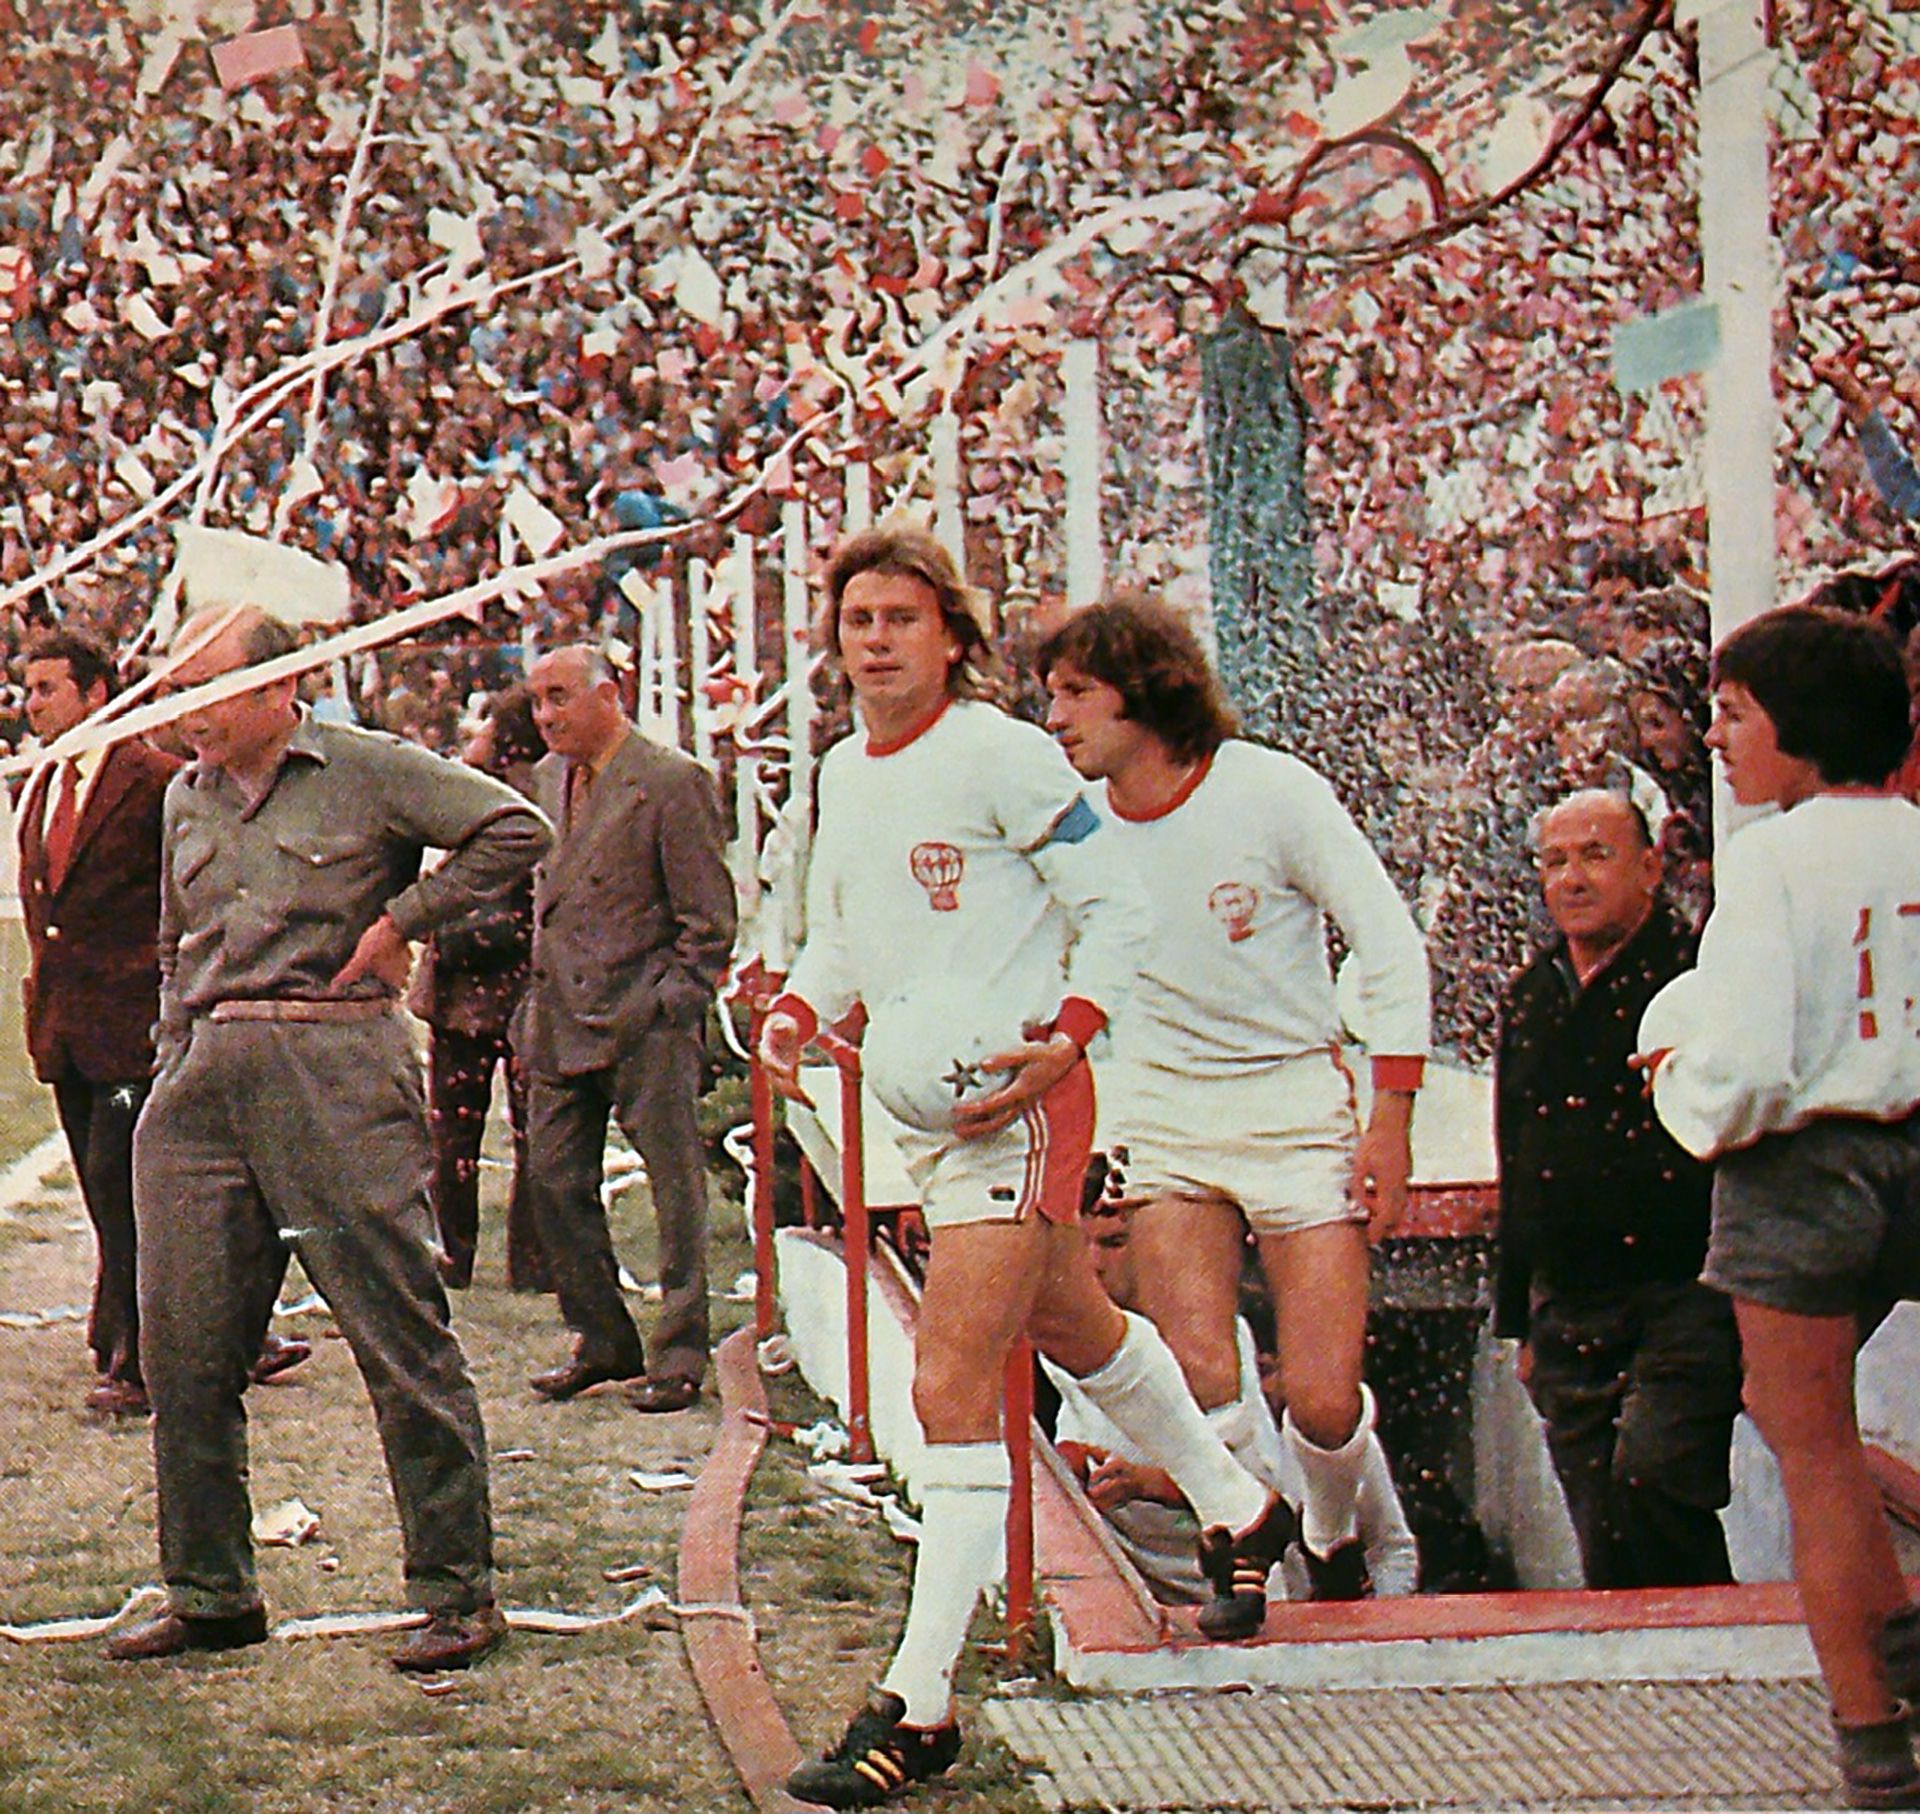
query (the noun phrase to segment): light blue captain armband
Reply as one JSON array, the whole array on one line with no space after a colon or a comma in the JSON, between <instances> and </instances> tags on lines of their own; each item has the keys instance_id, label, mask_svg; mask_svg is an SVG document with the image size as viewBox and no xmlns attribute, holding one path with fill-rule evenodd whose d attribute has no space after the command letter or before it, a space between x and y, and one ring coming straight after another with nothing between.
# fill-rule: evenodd
<instances>
[{"instance_id":1,"label":"light blue captain armband","mask_svg":"<svg viewBox=\"0 0 1920 1814\"><path fill-rule=\"evenodd\" d=\"M1078 844L1100 827L1101 819L1083 795L1076 798L1054 821L1047 834L1035 848L1042 849L1054 844Z\"/></svg>"}]
</instances>

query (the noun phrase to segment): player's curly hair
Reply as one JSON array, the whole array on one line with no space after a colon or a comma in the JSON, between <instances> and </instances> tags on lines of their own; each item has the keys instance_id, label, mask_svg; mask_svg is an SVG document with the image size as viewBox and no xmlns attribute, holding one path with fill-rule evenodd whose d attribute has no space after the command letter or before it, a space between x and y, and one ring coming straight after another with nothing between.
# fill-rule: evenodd
<instances>
[{"instance_id":1,"label":"player's curly hair","mask_svg":"<svg viewBox=\"0 0 1920 1814\"><path fill-rule=\"evenodd\" d=\"M991 641L984 599L966 584L950 551L928 531L911 523L888 523L844 537L830 555L826 575L827 606L820 628L820 641L838 660L840 656L839 615L843 593L854 578L865 572L902 575L921 581L934 593L945 625L957 641L962 655L950 672L950 692L961 698L991 697L997 689L999 662Z\"/></svg>"},{"instance_id":2,"label":"player's curly hair","mask_svg":"<svg viewBox=\"0 0 1920 1814\"><path fill-rule=\"evenodd\" d=\"M1811 762L1828 786L1881 785L1900 767L1912 742L1911 697L1896 637L1874 619L1822 605L1796 604L1773 608L1738 627L1719 644L1712 657L1712 682L1742 686L1771 720L1782 753Z\"/></svg>"},{"instance_id":3,"label":"player's curly hair","mask_svg":"<svg viewBox=\"0 0 1920 1814\"><path fill-rule=\"evenodd\" d=\"M1179 761L1201 761L1239 731L1239 721L1193 629L1156 596L1129 590L1078 611L1040 645L1035 664L1044 683L1056 665L1065 663L1087 677L1115 688L1123 699L1125 717L1149 730Z\"/></svg>"}]
</instances>

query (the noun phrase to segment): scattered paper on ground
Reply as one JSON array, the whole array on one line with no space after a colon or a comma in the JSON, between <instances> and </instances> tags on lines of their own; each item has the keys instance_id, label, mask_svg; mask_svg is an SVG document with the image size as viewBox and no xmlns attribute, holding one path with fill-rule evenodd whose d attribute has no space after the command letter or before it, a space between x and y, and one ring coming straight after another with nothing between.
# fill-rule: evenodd
<instances>
[{"instance_id":1,"label":"scattered paper on ground","mask_svg":"<svg viewBox=\"0 0 1920 1814\"><path fill-rule=\"evenodd\" d=\"M317 1535L320 1525L319 1515L296 1496L255 1514L251 1528L253 1540L257 1545L296 1548Z\"/></svg>"},{"instance_id":2,"label":"scattered paper on ground","mask_svg":"<svg viewBox=\"0 0 1920 1814\"><path fill-rule=\"evenodd\" d=\"M634 1470L628 1475L631 1483L645 1491L669 1491L692 1487L696 1482L695 1477L681 1470L658 1471Z\"/></svg>"},{"instance_id":3,"label":"scattered paper on ground","mask_svg":"<svg viewBox=\"0 0 1920 1814\"><path fill-rule=\"evenodd\" d=\"M164 1603L167 1597L164 1588L149 1584L134 1590L116 1611L102 1616L68 1618L27 1625L0 1624L0 1637L18 1643L32 1643L82 1640L102 1635L129 1617Z\"/></svg>"}]
</instances>

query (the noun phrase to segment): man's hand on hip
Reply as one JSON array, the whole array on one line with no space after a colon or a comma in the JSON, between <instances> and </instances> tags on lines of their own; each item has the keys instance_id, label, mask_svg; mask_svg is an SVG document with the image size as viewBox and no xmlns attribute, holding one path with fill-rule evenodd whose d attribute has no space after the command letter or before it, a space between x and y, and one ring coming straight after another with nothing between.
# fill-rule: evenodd
<instances>
[{"instance_id":1,"label":"man's hand on hip","mask_svg":"<svg viewBox=\"0 0 1920 1814\"><path fill-rule=\"evenodd\" d=\"M343 993L360 980L371 976L396 996L406 988L412 965L412 948L390 917L383 913L363 933L346 963L332 980L331 989Z\"/></svg>"}]
</instances>

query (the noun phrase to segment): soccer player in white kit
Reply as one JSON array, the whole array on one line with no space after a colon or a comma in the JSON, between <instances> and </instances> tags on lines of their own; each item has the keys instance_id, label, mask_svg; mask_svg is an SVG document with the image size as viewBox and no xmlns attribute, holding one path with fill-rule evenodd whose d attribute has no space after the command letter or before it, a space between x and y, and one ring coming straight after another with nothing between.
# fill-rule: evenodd
<instances>
[{"instance_id":1,"label":"soccer player in white kit","mask_svg":"<svg viewBox=\"0 0 1920 1814\"><path fill-rule=\"evenodd\" d=\"M1848 1806L1920 1809L1920 1780L1908 1728L1920 1699L1920 1631L1857 1427L1854 1370L1857 1345L1896 1299L1920 1297L1920 812L1890 786L1911 742L1910 693L1895 638L1873 620L1814 606L1789 606L1754 617L1714 651L1714 720L1707 737L1737 803L1781 809L1743 826L1715 853L1715 898L1694 969L1675 978L1648 1004L1639 1033L1656 1111L1672 1136L1697 1157L1715 1161L1711 1231L1702 1280L1732 1297L1743 1349L1746 1407L1777 1458L1790 1514L1795 1584L1831 1701Z\"/></svg>"},{"instance_id":2,"label":"soccer player in white kit","mask_svg":"<svg viewBox=\"0 0 1920 1814\"><path fill-rule=\"evenodd\" d=\"M858 702L863 727L829 751L818 772L819 824L809 875L806 939L783 993L766 1018L759 1053L777 1089L798 1096L801 1051L817 1026L865 1008L865 1072L878 1097L906 1123L902 1154L920 1190L932 1244L918 1321L913 1402L928 1444L920 1554L901 1643L878 1689L835 1749L789 1779L795 1796L837 1807L870 1806L948 1769L958 1751L950 1681L978 1595L999 1575L1010 1478L999 1418L1003 1360L1023 1332L1171 1475L1197 1510L1215 1598L1200 1613L1209 1635L1250 1636L1264 1617L1266 1573L1298 1531L1296 1509L1235 1462L1196 1406L1174 1358L1148 1320L1119 1311L1101 1289L1076 1219L1095 1112L1087 1050L1132 990L1148 932L1145 903L1073 772L1049 738L978 699L989 646L951 556L920 530L883 528L844 541L828 566L828 635ZM954 1052L975 1021L1002 1027L1000 1049Z\"/></svg>"},{"instance_id":3,"label":"soccer player in white kit","mask_svg":"<svg viewBox=\"0 0 1920 1814\"><path fill-rule=\"evenodd\" d=\"M1389 1232L1405 1210L1410 1170L1410 1117L1429 1044L1427 971L1421 935L1379 861L1324 780L1296 759L1237 738L1236 720L1195 636L1168 608L1145 597L1123 597L1077 612L1041 648L1037 662L1050 696L1048 724L1077 771L1103 788L1112 828L1154 906L1154 939L1115 1058L1103 1074L1102 1140L1125 1177L1142 1311L1160 1328L1230 1447L1252 1440L1236 1407L1239 1373L1234 1327L1244 1245L1251 1234L1277 1309L1284 1441L1304 1478L1302 1553L1315 1599L1352 1599L1370 1591L1356 1511L1375 1418L1362 1377L1370 1235ZM1328 917L1348 942L1373 1069L1373 1112L1363 1132L1339 1049L1341 1027L1325 940Z\"/></svg>"}]
</instances>

